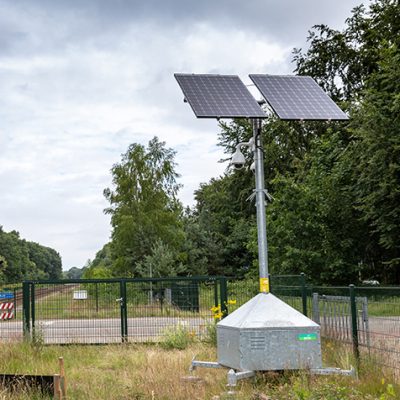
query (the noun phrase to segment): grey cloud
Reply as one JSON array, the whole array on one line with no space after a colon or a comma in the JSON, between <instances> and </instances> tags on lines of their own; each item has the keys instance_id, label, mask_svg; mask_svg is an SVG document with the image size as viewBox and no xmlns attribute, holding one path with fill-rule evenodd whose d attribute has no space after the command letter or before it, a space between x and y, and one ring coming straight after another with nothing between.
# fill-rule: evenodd
<instances>
[{"instance_id":1,"label":"grey cloud","mask_svg":"<svg viewBox=\"0 0 400 400\"><path fill-rule=\"evenodd\" d=\"M13 4L23 17L24 26L14 27L20 31L9 29L3 37L13 42L21 40L36 48L37 43L31 29L35 21L40 21L40 28L36 34L41 35L42 45L52 46L56 40L60 49L86 40L106 47L111 46L121 40L124 31L135 26L147 26L149 30L147 40L151 40L152 35L162 34L163 30L176 31L176 36L182 36L189 32L193 24L206 23L215 28L252 31L261 37L268 37L283 44L302 43L307 34L306 30L319 23L328 23L334 26L341 25L353 7L359 4L359 0L318 1L314 0L252 0L248 1L238 0L207 0L199 1L177 0L122 0L118 1L100 0L68 0L64 1L42 0L27 0ZM50 30L46 32L44 28L46 25Z\"/></svg>"}]
</instances>

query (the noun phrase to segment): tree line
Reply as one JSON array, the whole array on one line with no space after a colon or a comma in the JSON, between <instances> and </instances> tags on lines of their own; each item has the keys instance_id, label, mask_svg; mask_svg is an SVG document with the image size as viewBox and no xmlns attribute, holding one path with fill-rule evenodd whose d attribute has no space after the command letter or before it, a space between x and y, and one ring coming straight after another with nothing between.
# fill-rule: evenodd
<instances>
[{"instance_id":1,"label":"tree line","mask_svg":"<svg viewBox=\"0 0 400 400\"><path fill-rule=\"evenodd\" d=\"M40 244L22 239L17 231L5 232L0 225L0 283L15 283L20 282L25 279L59 279L62 275L62 263L60 255L54 249L40 245Z\"/></svg>"},{"instance_id":2,"label":"tree line","mask_svg":"<svg viewBox=\"0 0 400 400\"><path fill-rule=\"evenodd\" d=\"M387 283L400 283L400 208L400 51L400 4L392 0L376 0L367 7L355 7L342 32L323 25L314 26L309 33L307 50L295 49L292 54L296 74L312 76L350 117L350 123L322 122L283 122L272 116L263 123L266 186L273 199L267 206L267 226L270 272L274 274L290 274L304 272L316 283L345 284L374 278ZM177 199L178 187L174 152L155 136L147 146L132 144L119 162L112 167L113 187L105 189L104 194L110 205L105 212L111 216L112 238L97 254L83 274L88 277L131 276L152 276L217 274L243 277L257 275L257 247L254 203L248 200L254 189L254 177L249 168L239 171L230 171L201 185L195 193L195 207L185 209ZM220 124L219 143L229 158L238 142L249 141L252 135L251 125L245 119Z\"/></svg>"}]
</instances>

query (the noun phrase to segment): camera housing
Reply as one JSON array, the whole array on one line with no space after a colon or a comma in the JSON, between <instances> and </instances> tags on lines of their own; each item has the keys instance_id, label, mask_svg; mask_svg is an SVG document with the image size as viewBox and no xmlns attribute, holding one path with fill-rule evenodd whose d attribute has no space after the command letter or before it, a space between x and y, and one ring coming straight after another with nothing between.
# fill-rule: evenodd
<instances>
[{"instance_id":1,"label":"camera housing","mask_svg":"<svg viewBox=\"0 0 400 400\"><path fill-rule=\"evenodd\" d=\"M239 147L237 147L235 152L232 156L230 164L232 165L234 169L239 170L243 168L245 164L245 158Z\"/></svg>"},{"instance_id":2,"label":"camera housing","mask_svg":"<svg viewBox=\"0 0 400 400\"><path fill-rule=\"evenodd\" d=\"M239 163L234 163L236 164L231 164L235 170L239 170L243 168L244 166L243 164Z\"/></svg>"}]
</instances>

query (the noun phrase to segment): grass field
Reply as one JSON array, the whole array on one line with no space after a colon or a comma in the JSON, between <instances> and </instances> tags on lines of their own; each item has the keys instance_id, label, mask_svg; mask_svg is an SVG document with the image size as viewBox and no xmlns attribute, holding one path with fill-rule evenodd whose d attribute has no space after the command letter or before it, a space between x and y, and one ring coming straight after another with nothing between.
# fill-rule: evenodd
<instances>
[{"instance_id":1,"label":"grass field","mask_svg":"<svg viewBox=\"0 0 400 400\"><path fill-rule=\"evenodd\" d=\"M216 350L212 344L195 342L183 350L165 350L161 346L147 345L72 346L46 346L23 344L8 345L0 344L0 373L11 373L53 374L58 372L58 356L64 356L68 387L68 399L95 400L162 399L168 400L209 399L213 400L231 398L226 396L226 370L200 369L196 372L202 381L189 383L183 381L182 377L188 374L188 367L193 356L201 360L216 360ZM236 399L257 400L370 400L374 399L381 400L400 399L400 389L370 362L362 368L359 381L348 377L311 377L304 372L279 374L271 373L259 373L255 378L243 381L238 385ZM324 359L327 365L348 368L352 358L345 348L339 348L330 343L325 343ZM34 400L46 398L25 389L13 394L0 387L0 400Z\"/></svg>"}]
</instances>

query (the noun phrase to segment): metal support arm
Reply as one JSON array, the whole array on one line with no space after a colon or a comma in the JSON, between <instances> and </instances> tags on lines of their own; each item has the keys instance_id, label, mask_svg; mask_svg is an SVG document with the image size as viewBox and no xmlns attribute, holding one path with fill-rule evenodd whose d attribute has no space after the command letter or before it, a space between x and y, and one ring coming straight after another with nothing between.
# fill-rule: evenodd
<instances>
[{"instance_id":1,"label":"metal support arm","mask_svg":"<svg viewBox=\"0 0 400 400\"><path fill-rule=\"evenodd\" d=\"M340 375L356 377L356 370L351 366L350 370L345 370L338 368L334 368L330 367L324 368L312 369L311 368L310 373L314 375Z\"/></svg>"},{"instance_id":2,"label":"metal support arm","mask_svg":"<svg viewBox=\"0 0 400 400\"><path fill-rule=\"evenodd\" d=\"M232 369L230 369L227 375L228 385L226 385L230 387L234 387L237 385L237 381L243 379L245 379L253 377L256 375L255 371L242 371L236 372Z\"/></svg>"},{"instance_id":3,"label":"metal support arm","mask_svg":"<svg viewBox=\"0 0 400 400\"><path fill-rule=\"evenodd\" d=\"M192 372L196 370L196 368L200 367L201 368L225 368L218 363L219 362L203 361L198 361L194 359L193 359L189 368L189 371Z\"/></svg>"}]
</instances>

